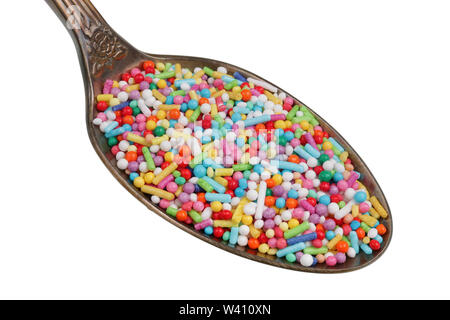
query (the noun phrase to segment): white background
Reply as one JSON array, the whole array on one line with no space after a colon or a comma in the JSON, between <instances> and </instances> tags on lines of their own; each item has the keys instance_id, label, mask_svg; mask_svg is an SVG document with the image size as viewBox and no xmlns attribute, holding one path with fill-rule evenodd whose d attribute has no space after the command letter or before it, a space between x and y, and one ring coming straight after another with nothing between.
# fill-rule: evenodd
<instances>
[{"instance_id":1,"label":"white background","mask_svg":"<svg viewBox=\"0 0 450 320\"><path fill-rule=\"evenodd\" d=\"M102 164L90 144L85 127L83 82L73 42L64 27L43 1L11 1L1 4L0 17L1 36L0 85L2 94L0 166L0 298L62 298L209 299L422 298L450 298L448 238L450 213L448 204L449 158L448 122L450 118L450 25L448 1L198 1L117 1L95 0L95 5L114 29L138 48L148 52L210 57L244 67L277 84L304 102L329 121L353 146L369 166L386 194L393 214L395 229L391 246L380 260L364 269L347 274L321 275L288 271L250 261L219 250L183 232L149 211L121 187Z\"/></svg>"}]
</instances>

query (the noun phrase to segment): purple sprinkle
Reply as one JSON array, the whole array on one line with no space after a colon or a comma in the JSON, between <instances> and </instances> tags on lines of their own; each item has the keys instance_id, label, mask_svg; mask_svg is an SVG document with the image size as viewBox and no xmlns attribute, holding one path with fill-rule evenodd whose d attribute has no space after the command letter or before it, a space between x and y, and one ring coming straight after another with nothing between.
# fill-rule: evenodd
<instances>
[{"instance_id":1,"label":"purple sprinkle","mask_svg":"<svg viewBox=\"0 0 450 320\"><path fill-rule=\"evenodd\" d=\"M331 194L329 195L333 195L339 193L339 190L335 184L332 184L330 187L329 193Z\"/></svg>"},{"instance_id":2,"label":"purple sprinkle","mask_svg":"<svg viewBox=\"0 0 450 320\"><path fill-rule=\"evenodd\" d=\"M320 219L320 216L319 215L314 213L313 215L312 213L309 219L309 222L316 224L319 223Z\"/></svg>"},{"instance_id":3,"label":"purple sprinkle","mask_svg":"<svg viewBox=\"0 0 450 320\"><path fill-rule=\"evenodd\" d=\"M335 230L333 229L337 226L336 225L335 221L331 219L327 219L323 224L324 228L327 230Z\"/></svg>"},{"instance_id":4,"label":"purple sprinkle","mask_svg":"<svg viewBox=\"0 0 450 320\"><path fill-rule=\"evenodd\" d=\"M264 228L265 230L274 228L275 227L275 223L274 220L270 219L266 219L268 220L265 220L264 224Z\"/></svg>"},{"instance_id":5,"label":"purple sprinkle","mask_svg":"<svg viewBox=\"0 0 450 320\"><path fill-rule=\"evenodd\" d=\"M273 219L275 217L276 213L274 209L272 208L268 208L263 211L263 217L266 219Z\"/></svg>"},{"instance_id":6,"label":"purple sprinkle","mask_svg":"<svg viewBox=\"0 0 450 320\"><path fill-rule=\"evenodd\" d=\"M340 252L337 252L335 256L337 260L337 263L341 264L346 262L346 255L344 253Z\"/></svg>"},{"instance_id":7,"label":"purple sprinkle","mask_svg":"<svg viewBox=\"0 0 450 320\"><path fill-rule=\"evenodd\" d=\"M328 214L328 210L327 206L321 203L318 203L315 208L315 213L316 213L321 216L325 216L325 218Z\"/></svg>"},{"instance_id":8,"label":"purple sprinkle","mask_svg":"<svg viewBox=\"0 0 450 320\"><path fill-rule=\"evenodd\" d=\"M184 183L183 190L183 191L189 194L193 193L195 190L195 185L189 182L185 184Z\"/></svg>"},{"instance_id":9,"label":"purple sprinkle","mask_svg":"<svg viewBox=\"0 0 450 320\"><path fill-rule=\"evenodd\" d=\"M161 166L161 165L164 161L162 157L160 156L156 156L155 158L154 156L154 162L156 167Z\"/></svg>"},{"instance_id":10,"label":"purple sprinkle","mask_svg":"<svg viewBox=\"0 0 450 320\"><path fill-rule=\"evenodd\" d=\"M278 197L282 196L285 191L283 187L280 185L275 186L272 190L273 190L273 195L277 197Z\"/></svg>"},{"instance_id":11,"label":"purple sprinkle","mask_svg":"<svg viewBox=\"0 0 450 320\"><path fill-rule=\"evenodd\" d=\"M185 203L189 201L190 199L190 198L189 194L188 194L184 192L182 192L178 197L179 200L183 203Z\"/></svg>"},{"instance_id":12,"label":"purple sprinkle","mask_svg":"<svg viewBox=\"0 0 450 320\"><path fill-rule=\"evenodd\" d=\"M120 93L120 89L115 87L116 88L112 88L111 91L111 95L112 93L115 97Z\"/></svg>"},{"instance_id":13,"label":"purple sprinkle","mask_svg":"<svg viewBox=\"0 0 450 320\"><path fill-rule=\"evenodd\" d=\"M128 170L132 172L136 172L138 170L139 166L138 162L136 161L133 161L129 162L128 166Z\"/></svg>"}]
</instances>

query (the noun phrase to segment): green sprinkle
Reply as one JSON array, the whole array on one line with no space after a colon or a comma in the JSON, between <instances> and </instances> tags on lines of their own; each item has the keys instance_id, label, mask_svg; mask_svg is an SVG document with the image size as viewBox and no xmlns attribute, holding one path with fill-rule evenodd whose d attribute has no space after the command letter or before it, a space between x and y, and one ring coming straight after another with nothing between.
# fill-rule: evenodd
<instances>
[{"instance_id":1,"label":"green sprinkle","mask_svg":"<svg viewBox=\"0 0 450 320\"><path fill-rule=\"evenodd\" d=\"M149 147L143 147L142 150L142 152L146 161L147 165L147 168L151 171L155 170L156 168L154 161L150 152L148 148Z\"/></svg>"},{"instance_id":2,"label":"green sprinkle","mask_svg":"<svg viewBox=\"0 0 450 320\"><path fill-rule=\"evenodd\" d=\"M291 253L290 253L285 256L287 257L285 257L288 262L292 262L291 263L296 261L296 257L295 254Z\"/></svg>"},{"instance_id":3,"label":"green sprinkle","mask_svg":"<svg viewBox=\"0 0 450 320\"><path fill-rule=\"evenodd\" d=\"M312 247L308 247L303 250L303 253L306 254L315 255L322 254L326 254L328 252L328 248L326 246L322 246L321 248Z\"/></svg>"},{"instance_id":4,"label":"green sprinkle","mask_svg":"<svg viewBox=\"0 0 450 320\"><path fill-rule=\"evenodd\" d=\"M286 119L290 121L294 118L300 107L301 106L295 105L288 113L286 116Z\"/></svg>"},{"instance_id":5,"label":"green sprinkle","mask_svg":"<svg viewBox=\"0 0 450 320\"><path fill-rule=\"evenodd\" d=\"M201 112L200 107L199 105L194 111L190 118L189 117L190 122L195 122L198 118Z\"/></svg>"},{"instance_id":6,"label":"green sprinkle","mask_svg":"<svg viewBox=\"0 0 450 320\"><path fill-rule=\"evenodd\" d=\"M172 207L168 207L166 210L166 213L174 217L176 216L177 210L177 209Z\"/></svg>"},{"instance_id":7,"label":"green sprinkle","mask_svg":"<svg viewBox=\"0 0 450 320\"><path fill-rule=\"evenodd\" d=\"M194 210L192 210L188 212L189 215L195 223L199 223L202 222L202 218L200 214L196 211Z\"/></svg>"},{"instance_id":8,"label":"green sprinkle","mask_svg":"<svg viewBox=\"0 0 450 320\"><path fill-rule=\"evenodd\" d=\"M213 75L214 70L213 72L213 70L205 66L203 69L204 72L210 77L214 76Z\"/></svg>"},{"instance_id":9,"label":"green sprinkle","mask_svg":"<svg viewBox=\"0 0 450 320\"><path fill-rule=\"evenodd\" d=\"M157 75L158 78L161 79L166 79L170 78L175 77L175 71L166 71L168 72L164 72Z\"/></svg>"},{"instance_id":10,"label":"green sprinkle","mask_svg":"<svg viewBox=\"0 0 450 320\"><path fill-rule=\"evenodd\" d=\"M231 232L227 231L223 234L222 238L224 241L228 241L230 237L230 233Z\"/></svg>"},{"instance_id":11,"label":"green sprinkle","mask_svg":"<svg viewBox=\"0 0 450 320\"><path fill-rule=\"evenodd\" d=\"M200 178L197 183L199 186L207 192L211 193L214 189L211 185L202 178Z\"/></svg>"},{"instance_id":12,"label":"green sprinkle","mask_svg":"<svg viewBox=\"0 0 450 320\"><path fill-rule=\"evenodd\" d=\"M285 239L289 239L294 237L302 233L310 228L309 222L305 221L303 223L291 229L284 232L284 237Z\"/></svg>"},{"instance_id":13,"label":"green sprinkle","mask_svg":"<svg viewBox=\"0 0 450 320\"><path fill-rule=\"evenodd\" d=\"M236 164L232 166L233 170L236 171L243 171L250 170L254 167L250 164Z\"/></svg>"}]
</instances>

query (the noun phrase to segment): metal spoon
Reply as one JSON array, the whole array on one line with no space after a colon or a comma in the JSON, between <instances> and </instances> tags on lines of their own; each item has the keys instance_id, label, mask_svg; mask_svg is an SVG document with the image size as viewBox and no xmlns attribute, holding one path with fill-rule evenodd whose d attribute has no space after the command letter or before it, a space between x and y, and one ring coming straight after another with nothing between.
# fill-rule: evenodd
<instances>
[{"instance_id":1,"label":"metal spoon","mask_svg":"<svg viewBox=\"0 0 450 320\"><path fill-rule=\"evenodd\" d=\"M236 70L244 76L263 81L277 88L279 92L284 92L288 95L292 96L271 83L252 73L243 69L227 63L209 59L194 57L148 54L136 49L120 36L108 25L89 0L45 0L66 26L74 41L78 54L85 85L86 99L86 124L91 143L101 160L111 173L125 188L129 192L152 211L179 228L200 239L229 252L252 260L279 267L301 271L321 273L332 273L353 271L365 267L379 258L384 252L390 243L393 225L389 208L384 195L377 182L368 168L359 156L340 134L318 115L312 111L324 129L337 139L348 152L355 167L363 176L362 182L371 194L376 196L388 213L388 217L382 221L386 226L388 231L384 236L384 241L380 250L368 255L361 252L356 257L334 267L328 267L324 264L319 264L313 267L304 267L298 263L290 263L285 260L281 259L238 246L232 246L194 230L192 227L177 221L151 202L149 198L128 182L127 174L117 168L115 158L111 153L105 137L93 123L96 114L95 103L95 96L101 92L106 79L118 79L120 74L131 69L146 60L161 62L179 63L184 67L193 68L199 66L207 66L212 69L222 66L226 67L233 74ZM294 99L297 104L305 105L298 100Z\"/></svg>"}]
</instances>

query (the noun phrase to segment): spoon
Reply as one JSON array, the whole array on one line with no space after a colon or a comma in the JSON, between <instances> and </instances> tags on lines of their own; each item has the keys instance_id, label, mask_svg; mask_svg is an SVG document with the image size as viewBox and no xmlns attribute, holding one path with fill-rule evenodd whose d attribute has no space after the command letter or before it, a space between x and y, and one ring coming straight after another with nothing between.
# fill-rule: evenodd
<instances>
[{"instance_id":1,"label":"spoon","mask_svg":"<svg viewBox=\"0 0 450 320\"><path fill-rule=\"evenodd\" d=\"M387 210L388 216L383 222L387 229L381 249L368 256L361 252L352 259L348 259L345 263L330 267L323 263L312 267L305 267L298 263L290 263L275 256L263 254L251 249L238 246L232 246L215 238L206 235L166 214L162 209L152 203L148 197L130 183L126 174L117 168L115 158L111 152L103 133L92 123L96 115L95 102L95 96L102 92L103 85L107 79L118 79L121 73L125 72L147 60L162 62L180 63L184 67L193 69L198 66L207 66L214 70L221 66L226 67L231 74L237 71L245 77L262 81L278 90L292 96L271 83L248 71L230 64L210 59L184 56L148 54L136 49L114 31L105 21L89 0L45 0L66 26L74 41L78 54L85 86L86 98L86 119L88 134L93 147L104 164L125 189L152 211L179 228L200 239L219 248L248 259L275 266L294 270L317 273L329 273L346 272L360 269L370 264L379 258L386 250L391 240L393 224L389 208L384 195L373 175L359 156L340 134L316 113L311 111L321 125L323 129L327 131L348 151L355 169L363 175L361 181L370 193L376 196L381 204ZM300 100L294 98L295 104L304 105Z\"/></svg>"}]
</instances>

